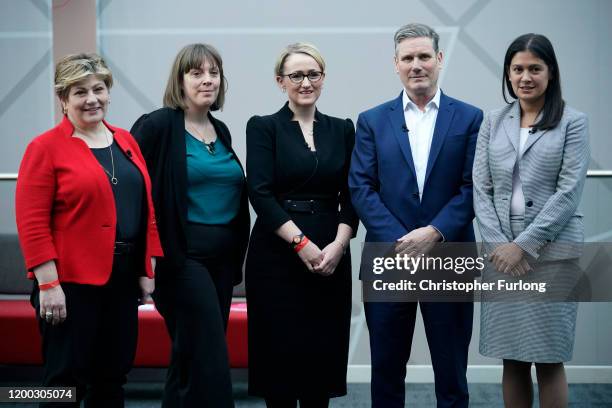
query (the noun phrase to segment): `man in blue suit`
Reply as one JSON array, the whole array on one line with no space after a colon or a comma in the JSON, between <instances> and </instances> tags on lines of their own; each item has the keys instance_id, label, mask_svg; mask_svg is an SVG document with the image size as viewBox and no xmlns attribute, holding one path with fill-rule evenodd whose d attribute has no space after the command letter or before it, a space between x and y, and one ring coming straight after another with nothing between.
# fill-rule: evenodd
<instances>
[{"instance_id":1,"label":"man in blue suit","mask_svg":"<svg viewBox=\"0 0 612 408\"><path fill-rule=\"evenodd\" d=\"M366 243L396 243L397 252L412 254L426 253L438 242L473 242L472 167L477 136L482 119L482 110L442 94L437 83L444 57L438 48L439 36L432 28L421 24L408 24L395 33L395 67L404 88L399 97L361 113L357 121L356 141L351 164L349 183L353 205L367 230ZM417 307L417 302L366 302L364 306L370 338L372 368L372 407L388 408L404 406L406 365L409 360ZM472 333L473 303L419 302L433 365L438 407L468 407L469 398L466 375L468 349Z\"/></svg>"}]
</instances>

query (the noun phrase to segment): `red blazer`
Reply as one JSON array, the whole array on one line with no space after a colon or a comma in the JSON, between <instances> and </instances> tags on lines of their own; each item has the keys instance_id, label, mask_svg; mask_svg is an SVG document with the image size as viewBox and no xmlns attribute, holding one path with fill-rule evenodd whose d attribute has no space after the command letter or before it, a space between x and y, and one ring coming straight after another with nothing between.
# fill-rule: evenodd
<instances>
[{"instance_id":1,"label":"red blazer","mask_svg":"<svg viewBox=\"0 0 612 408\"><path fill-rule=\"evenodd\" d=\"M72 136L75 127L65 116L60 124L37 137L28 146L20 166L16 189L16 219L19 238L30 280L34 278L33 268L50 260L55 260L60 281L96 285L103 285L109 280L112 270L116 225L116 213L114 197L107 175L84 141ZM151 195L151 182L139 146L127 130L113 127L104 122L113 133L117 144L143 175L147 200L147 227L144 269L148 277L154 277L149 258L163 256L156 225Z\"/></svg>"}]
</instances>

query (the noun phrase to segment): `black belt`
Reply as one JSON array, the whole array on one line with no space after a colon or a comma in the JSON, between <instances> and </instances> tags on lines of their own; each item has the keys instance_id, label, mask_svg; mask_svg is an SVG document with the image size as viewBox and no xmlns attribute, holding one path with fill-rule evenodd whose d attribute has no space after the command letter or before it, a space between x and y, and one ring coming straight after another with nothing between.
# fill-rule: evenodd
<instances>
[{"instance_id":1,"label":"black belt","mask_svg":"<svg viewBox=\"0 0 612 408\"><path fill-rule=\"evenodd\" d=\"M127 242L117 241L114 245L114 254L117 255L124 255L136 253L136 252L139 248L139 247L136 243L132 242Z\"/></svg>"},{"instance_id":2,"label":"black belt","mask_svg":"<svg viewBox=\"0 0 612 408\"><path fill-rule=\"evenodd\" d=\"M334 200L281 200L280 202L284 209L289 212L304 213L310 213L312 214L320 212L338 212L338 202Z\"/></svg>"}]
</instances>

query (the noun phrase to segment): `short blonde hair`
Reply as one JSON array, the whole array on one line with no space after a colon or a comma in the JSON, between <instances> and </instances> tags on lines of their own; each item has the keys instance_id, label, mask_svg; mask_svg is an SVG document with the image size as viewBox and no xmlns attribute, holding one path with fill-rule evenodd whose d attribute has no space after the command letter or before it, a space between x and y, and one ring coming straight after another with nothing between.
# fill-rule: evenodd
<instances>
[{"instance_id":1,"label":"short blonde hair","mask_svg":"<svg viewBox=\"0 0 612 408\"><path fill-rule=\"evenodd\" d=\"M217 98L209 110L213 111L222 109L225 101L225 96L227 89L227 81L224 74L221 56L217 50L212 46L208 44L197 43L188 45L181 49L175 58L167 83L163 99L163 105L170 108L186 110L187 106L184 100L184 95L182 86L183 82L183 77L192 69L199 69L204 62L206 61L218 68L221 78L221 84Z\"/></svg>"},{"instance_id":2,"label":"short blonde hair","mask_svg":"<svg viewBox=\"0 0 612 408\"><path fill-rule=\"evenodd\" d=\"M65 101L68 97L71 87L87 78L88 76L93 75L103 81L108 89L112 88L113 82L112 73L101 56L94 53L81 53L79 54L72 54L64 56L56 65L55 69L54 86L55 92L60 100Z\"/></svg>"},{"instance_id":3,"label":"short blonde hair","mask_svg":"<svg viewBox=\"0 0 612 408\"><path fill-rule=\"evenodd\" d=\"M320 52L317 47L312 44L304 42L299 42L288 45L284 48L278 57L276 62L275 69L275 75L280 76L284 74L283 70L285 61L290 55L299 53L307 55L313 58L318 64L322 72L325 72L325 62Z\"/></svg>"}]
</instances>

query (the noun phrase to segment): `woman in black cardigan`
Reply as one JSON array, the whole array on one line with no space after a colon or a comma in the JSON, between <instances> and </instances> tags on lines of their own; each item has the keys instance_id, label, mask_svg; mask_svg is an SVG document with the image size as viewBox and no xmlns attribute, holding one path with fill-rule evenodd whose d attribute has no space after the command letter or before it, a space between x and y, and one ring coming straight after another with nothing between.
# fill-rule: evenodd
<instances>
[{"instance_id":1,"label":"woman in black cardigan","mask_svg":"<svg viewBox=\"0 0 612 408\"><path fill-rule=\"evenodd\" d=\"M157 266L155 302L166 323L172 342L172 356L163 397L163 407L233 407L228 355L225 339L233 286L241 281L243 261L247 245L250 225L248 203L243 169L231 146L231 136L225 124L211 116L210 111L223 107L226 86L221 57L213 47L203 44L192 44L182 49L175 58L164 96L164 108L141 116L130 130L141 146L153 183L153 197L162 245L166 256Z\"/></svg>"},{"instance_id":2,"label":"woman in black cardigan","mask_svg":"<svg viewBox=\"0 0 612 408\"><path fill-rule=\"evenodd\" d=\"M316 47L303 43L289 45L279 57L276 68L276 79L279 86L288 96L288 103L274 115L252 117L247 124L247 171L250 200L258 216L252 233L246 267L246 284L249 313L249 393L266 398L267 407L295 407L299 399L301 407L327 407L330 397L345 396L351 309L351 270L349 240L356 232L358 220L350 202L347 179L350 159L354 141L353 122L321 114L315 107L324 82L324 62Z\"/></svg>"}]
</instances>

